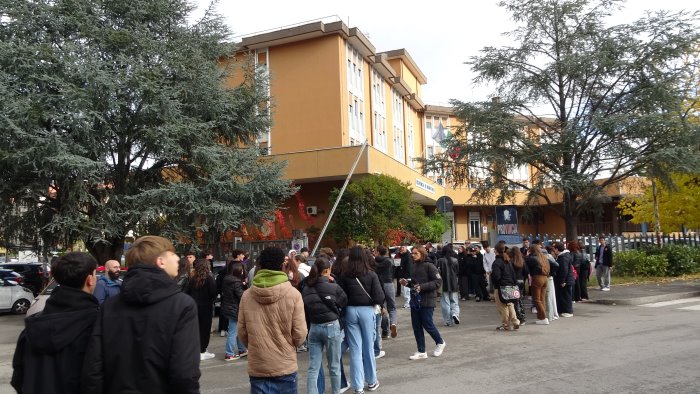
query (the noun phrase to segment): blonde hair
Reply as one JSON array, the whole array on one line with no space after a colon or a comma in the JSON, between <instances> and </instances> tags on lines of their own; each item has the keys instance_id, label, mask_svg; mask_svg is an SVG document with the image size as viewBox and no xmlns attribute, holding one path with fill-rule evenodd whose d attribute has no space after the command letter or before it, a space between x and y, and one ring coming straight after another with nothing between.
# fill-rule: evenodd
<instances>
[{"instance_id":1,"label":"blonde hair","mask_svg":"<svg viewBox=\"0 0 700 394\"><path fill-rule=\"evenodd\" d=\"M144 264L155 265L157 258L168 252L175 252L174 246L172 244L168 239L157 236L144 236L137 239L127 251L125 260L127 268L135 264Z\"/></svg>"}]
</instances>

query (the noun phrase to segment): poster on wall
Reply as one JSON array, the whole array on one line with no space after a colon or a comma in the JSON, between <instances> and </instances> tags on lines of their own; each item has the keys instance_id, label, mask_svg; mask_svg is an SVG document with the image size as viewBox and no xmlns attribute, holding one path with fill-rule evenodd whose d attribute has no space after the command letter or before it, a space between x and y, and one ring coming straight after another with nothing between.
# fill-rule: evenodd
<instances>
[{"instance_id":1,"label":"poster on wall","mask_svg":"<svg viewBox=\"0 0 700 394\"><path fill-rule=\"evenodd\" d=\"M517 210L516 206L500 206L496 208L496 212L497 242L502 240L509 244L518 244L520 241L520 236L518 230L518 225Z\"/></svg>"}]
</instances>

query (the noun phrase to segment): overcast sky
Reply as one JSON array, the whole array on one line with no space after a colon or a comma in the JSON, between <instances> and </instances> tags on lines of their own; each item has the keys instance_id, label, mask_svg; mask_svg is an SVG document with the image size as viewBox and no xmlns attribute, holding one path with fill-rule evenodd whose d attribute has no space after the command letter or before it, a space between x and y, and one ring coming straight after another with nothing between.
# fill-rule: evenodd
<instances>
[{"instance_id":1,"label":"overcast sky","mask_svg":"<svg viewBox=\"0 0 700 394\"><path fill-rule=\"evenodd\" d=\"M327 0L306 0L265 2L220 0L217 10L225 17L235 36L243 36L258 32L314 20L332 21L340 19L350 27L357 27L366 35L379 52L401 48L406 48L428 79L428 83L424 86L423 99L426 103L447 105L450 98L468 101L485 100L493 93L490 87L472 85L471 81L474 76L467 65L463 63L485 46L500 46L508 43L501 33L513 30L513 23L496 0L469 1L451 0L436 0L416 2L399 2L376 0L331 1ZM695 10L699 8L695 1L683 0L628 0L623 11L612 20L616 23L630 22L643 15L645 10ZM193 0L202 6L209 4L209 0Z\"/></svg>"}]
</instances>

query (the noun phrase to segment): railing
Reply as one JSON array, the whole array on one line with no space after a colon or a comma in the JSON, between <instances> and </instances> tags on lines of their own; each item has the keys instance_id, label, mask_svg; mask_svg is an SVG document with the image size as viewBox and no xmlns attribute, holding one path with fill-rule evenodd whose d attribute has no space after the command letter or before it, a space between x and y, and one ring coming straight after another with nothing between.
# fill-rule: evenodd
<instances>
[{"instance_id":1,"label":"railing","mask_svg":"<svg viewBox=\"0 0 700 394\"><path fill-rule=\"evenodd\" d=\"M256 241L234 242L226 242L221 244L223 257L221 258L226 258L230 257L230 253L235 249L243 250L249 252L251 260L256 260L262 250L267 247L273 246L281 248L286 253L292 246L292 239L289 240L266 240ZM214 245L208 244L202 246L204 250L214 250Z\"/></svg>"},{"instance_id":2,"label":"railing","mask_svg":"<svg viewBox=\"0 0 700 394\"><path fill-rule=\"evenodd\" d=\"M599 243L598 241L600 236L605 237L606 243L612 247L614 252L638 249L644 247L652 247L657 245L657 240L653 233L630 235L616 235L603 233L596 235L581 235L577 237L584 253L593 261L595 253ZM673 244L678 245L684 245L696 247L700 247L700 233L690 233L688 234L666 234L660 236L660 246ZM521 234L521 239L527 238L531 240L538 239L542 241L545 245L555 242L561 242L566 243L566 238L564 234Z\"/></svg>"}]
</instances>

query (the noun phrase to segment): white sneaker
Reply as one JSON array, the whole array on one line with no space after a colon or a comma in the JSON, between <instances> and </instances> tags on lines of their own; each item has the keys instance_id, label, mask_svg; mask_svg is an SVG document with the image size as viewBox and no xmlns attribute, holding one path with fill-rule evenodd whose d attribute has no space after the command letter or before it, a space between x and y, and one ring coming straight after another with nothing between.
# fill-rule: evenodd
<instances>
[{"instance_id":1,"label":"white sneaker","mask_svg":"<svg viewBox=\"0 0 700 394\"><path fill-rule=\"evenodd\" d=\"M227 336L227 332L225 330L221 330L220 333L220 337L225 337Z\"/></svg>"},{"instance_id":2,"label":"white sneaker","mask_svg":"<svg viewBox=\"0 0 700 394\"><path fill-rule=\"evenodd\" d=\"M385 356L386 355L385 351L381 350L378 355L375 356L375 359L379 359Z\"/></svg>"},{"instance_id":3,"label":"white sneaker","mask_svg":"<svg viewBox=\"0 0 700 394\"><path fill-rule=\"evenodd\" d=\"M424 353L419 352L417 352L412 355L413 356L409 356L409 359L412 360L426 359L428 358L427 353L423 352Z\"/></svg>"},{"instance_id":4,"label":"white sneaker","mask_svg":"<svg viewBox=\"0 0 700 394\"><path fill-rule=\"evenodd\" d=\"M200 359L201 361L215 358L215 354L205 351L205 352L200 354Z\"/></svg>"},{"instance_id":5,"label":"white sneaker","mask_svg":"<svg viewBox=\"0 0 700 394\"><path fill-rule=\"evenodd\" d=\"M610 288L608 287L606 287L601 290L603 291L610 291Z\"/></svg>"},{"instance_id":6,"label":"white sneaker","mask_svg":"<svg viewBox=\"0 0 700 394\"><path fill-rule=\"evenodd\" d=\"M563 318L568 318L573 317L573 314L569 313L563 313L559 316L565 317Z\"/></svg>"},{"instance_id":7,"label":"white sneaker","mask_svg":"<svg viewBox=\"0 0 700 394\"><path fill-rule=\"evenodd\" d=\"M548 319L549 318L545 318L541 320L536 320L535 324L538 325L549 325L550 323Z\"/></svg>"},{"instance_id":8,"label":"white sneaker","mask_svg":"<svg viewBox=\"0 0 700 394\"><path fill-rule=\"evenodd\" d=\"M443 343L436 345L436 347L434 351L433 352L433 356L435 357L439 357L443 352L446 345L446 343L443 338Z\"/></svg>"},{"instance_id":9,"label":"white sneaker","mask_svg":"<svg viewBox=\"0 0 700 394\"><path fill-rule=\"evenodd\" d=\"M349 390L350 388L349 384L348 386L346 386L340 389L339 392L342 393L343 393Z\"/></svg>"}]
</instances>

